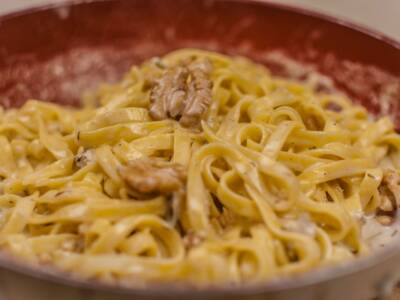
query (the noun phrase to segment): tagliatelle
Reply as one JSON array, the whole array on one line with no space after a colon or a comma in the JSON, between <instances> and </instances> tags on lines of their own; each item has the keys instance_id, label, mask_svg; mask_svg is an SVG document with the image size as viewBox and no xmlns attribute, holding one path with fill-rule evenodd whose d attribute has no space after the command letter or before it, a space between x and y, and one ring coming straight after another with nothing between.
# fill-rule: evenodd
<instances>
[{"instance_id":1,"label":"tagliatelle","mask_svg":"<svg viewBox=\"0 0 400 300\"><path fill-rule=\"evenodd\" d=\"M373 121L365 109L352 103L342 94L317 92L313 85L271 76L267 69L244 58L232 57L199 50L183 49L133 67L120 84L104 87L91 97L88 105L78 109L32 100L19 109L2 110L0 116L0 188L0 244L2 249L29 263L53 266L81 277L131 285L153 282L187 281L202 285L261 281L303 272L370 253L371 244L361 232L366 215L374 216L384 204L382 187L387 169L396 173L400 165L400 136L396 134L392 122L385 117ZM185 128L175 119L153 120L149 112L150 98L149 80L159 77L165 68L177 66L191 59L207 59L211 64L212 100L198 128ZM187 172L183 201L174 204L170 195L143 195L132 192L120 170L130 162L145 158L158 159L182 166ZM177 220L171 221L171 212L177 213Z\"/></svg>"}]
</instances>

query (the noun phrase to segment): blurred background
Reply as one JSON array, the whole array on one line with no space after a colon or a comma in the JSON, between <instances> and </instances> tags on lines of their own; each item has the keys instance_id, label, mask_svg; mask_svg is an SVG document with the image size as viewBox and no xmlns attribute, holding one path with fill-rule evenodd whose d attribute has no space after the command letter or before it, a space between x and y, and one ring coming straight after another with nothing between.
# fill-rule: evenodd
<instances>
[{"instance_id":1,"label":"blurred background","mask_svg":"<svg viewBox=\"0 0 400 300\"><path fill-rule=\"evenodd\" d=\"M291 5L301 6L341 17L375 29L382 32L400 41L400 0L267 0L273 2L283 3ZM56 3L66 1L64 0L0 0L0 13L8 12L24 8L30 6L34 6L51 2Z\"/></svg>"}]
</instances>

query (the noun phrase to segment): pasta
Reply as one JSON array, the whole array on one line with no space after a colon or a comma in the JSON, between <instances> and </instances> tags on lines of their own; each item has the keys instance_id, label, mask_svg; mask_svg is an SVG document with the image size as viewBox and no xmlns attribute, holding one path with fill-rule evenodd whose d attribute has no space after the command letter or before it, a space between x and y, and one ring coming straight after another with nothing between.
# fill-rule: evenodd
<instances>
[{"instance_id":1,"label":"pasta","mask_svg":"<svg viewBox=\"0 0 400 300\"><path fill-rule=\"evenodd\" d=\"M397 201L396 192L399 188L400 138L388 117L372 119L364 108L352 103L343 94L318 91L315 82L299 82L272 76L267 69L246 59L193 49L182 49L133 67L120 83L103 87L84 99L84 107L74 108L33 100L28 101L20 108L0 111L0 192L0 245L3 250L28 263L48 266L83 277L111 283L137 285L153 282L185 281L200 285L256 282L296 274L368 254L374 248L364 232L365 225L374 222L382 230L396 221Z\"/></svg>"}]
</instances>

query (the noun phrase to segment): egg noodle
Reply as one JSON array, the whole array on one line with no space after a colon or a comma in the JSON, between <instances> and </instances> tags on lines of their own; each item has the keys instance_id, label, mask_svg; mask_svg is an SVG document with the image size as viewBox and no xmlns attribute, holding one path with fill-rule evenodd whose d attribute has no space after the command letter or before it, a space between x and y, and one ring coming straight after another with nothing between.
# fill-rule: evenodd
<instances>
[{"instance_id":1,"label":"egg noodle","mask_svg":"<svg viewBox=\"0 0 400 300\"><path fill-rule=\"evenodd\" d=\"M364 108L353 104L342 94L318 92L312 84L297 82L271 76L267 69L246 59L193 49L184 49L173 52L158 60L153 59L132 68L120 83L103 87L85 100L89 103L81 108L74 108L33 100L27 101L21 108L2 110L0 117L0 186L0 246L7 252L28 263L52 266L82 278L99 279L111 283L144 284L150 282L186 281L201 285L261 281L302 272L321 266L332 264L369 253L371 248L361 234L362 217L375 214L382 201L379 189L386 169L396 170L400 165L400 137L395 132L393 123L385 117L373 121ZM153 120L149 114L149 88L145 81L152 73L152 65L162 62L165 66L174 66L187 59L208 59L211 63L212 101L198 129L184 128L175 119ZM171 198L162 194L151 197L131 196L119 170L129 162L144 157L177 163L187 170L184 199L179 205L178 222L171 222Z\"/></svg>"}]
</instances>

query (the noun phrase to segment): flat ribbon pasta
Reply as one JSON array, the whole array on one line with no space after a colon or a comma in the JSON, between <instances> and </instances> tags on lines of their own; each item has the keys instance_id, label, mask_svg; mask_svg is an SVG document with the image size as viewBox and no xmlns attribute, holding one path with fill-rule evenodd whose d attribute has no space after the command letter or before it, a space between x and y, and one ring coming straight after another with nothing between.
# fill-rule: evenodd
<instances>
[{"instance_id":1,"label":"flat ribbon pasta","mask_svg":"<svg viewBox=\"0 0 400 300\"><path fill-rule=\"evenodd\" d=\"M389 196L388 170L397 177L400 164L400 138L389 118L371 119L364 108L351 103L346 97L338 93L317 92L312 85L272 76L267 69L246 59L193 49L182 49L133 67L120 83L102 87L90 97L90 105L75 109L30 99L19 109L2 110L0 114L0 146L3 152L0 158L0 247L33 265L45 264L84 278L97 279L116 284L138 285L154 282L188 281L200 285L256 282L299 273L355 258L369 252L372 246L363 233L365 220L387 208ZM200 80L191 86L188 82L198 75L197 71L180 69L187 78L166 99L172 103L160 103L161 108L183 100L185 93L201 93L205 86L211 88L210 104L198 127L184 128L175 118L153 120L149 109L152 86L158 84L167 70L206 59L212 66L212 71L200 73L204 78L207 74L212 84L202 86ZM166 193L142 192L133 189L122 172L131 161L157 160L157 166L180 166L185 183L179 192ZM171 107L174 117L181 110ZM150 187L156 183L149 174Z\"/></svg>"}]
</instances>

